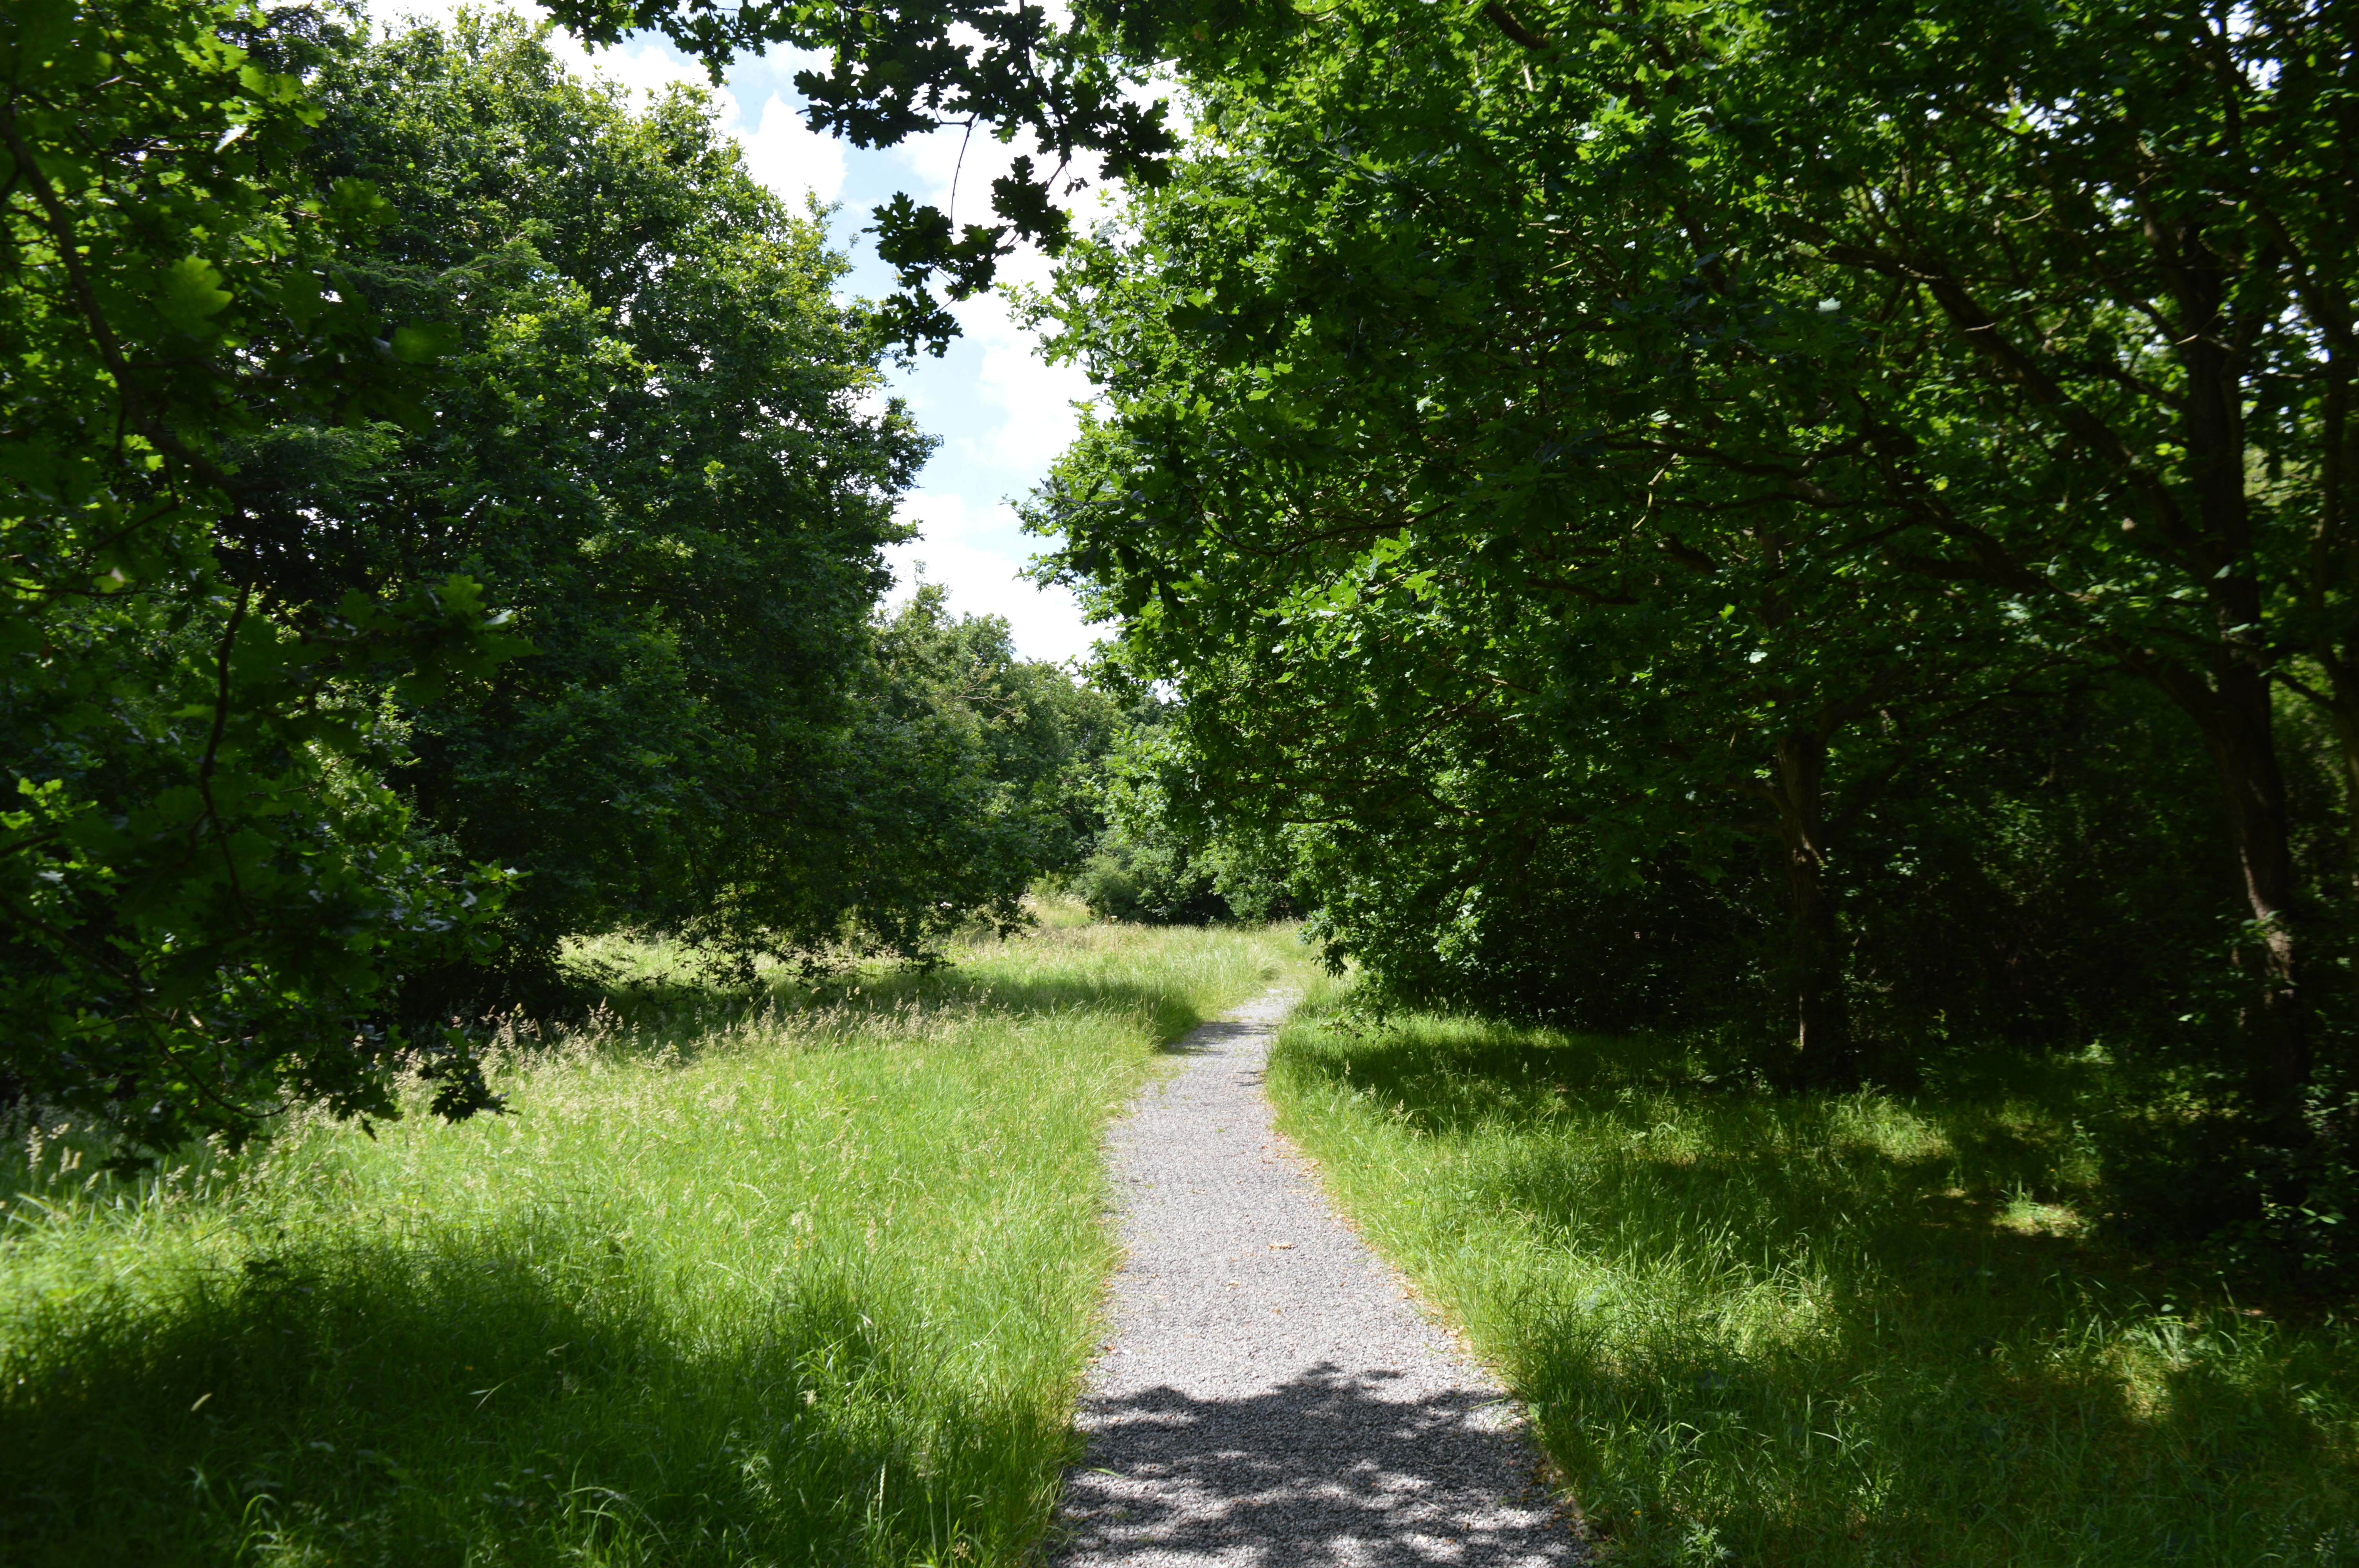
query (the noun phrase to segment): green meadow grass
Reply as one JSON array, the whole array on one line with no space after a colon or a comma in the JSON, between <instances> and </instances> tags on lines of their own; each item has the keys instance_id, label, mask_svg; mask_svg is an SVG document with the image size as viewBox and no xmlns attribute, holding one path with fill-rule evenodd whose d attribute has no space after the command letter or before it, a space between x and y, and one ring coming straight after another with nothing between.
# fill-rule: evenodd
<instances>
[{"instance_id":1,"label":"green meadow grass","mask_svg":"<svg viewBox=\"0 0 2359 1568\"><path fill-rule=\"evenodd\" d=\"M1537 1433L1607 1563L1636 1564L2359 1564L2359 1333L2313 1307L2296 1321L2091 1241L2082 1225L2095 1173L2071 1126L2070 1067L1999 1090L1782 1098L1723 1091L1676 1048L1421 1017L1354 1033L1323 987L1282 1034L1269 1081L1285 1127L1319 1160L1341 1201L1529 1403Z\"/></svg>"},{"instance_id":2,"label":"green meadow grass","mask_svg":"<svg viewBox=\"0 0 2359 1568\"><path fill-rule=\"evenodd\" d=\"M1113 1249L1102 1215L1101 1131L1176 1034L1304 967L1290 934L1081 926L1052 921L1027 939L972 946L947 973L880 975L817 997L783 987L753 1000L701 989L659 948L609 943L581 955L622 984L587 1027L545 1033L513 1020L501 1033L498 1080L515 1110L451 1127L419 1114L375 1130L299 1122L245 1156L199 1159L137 1184L87 1173L76 1141L27 1138L0 1195L0 1563L1011 1563L1031 1546L1074 1448L1070 1412Z\"/></svg>"}]
</instances>

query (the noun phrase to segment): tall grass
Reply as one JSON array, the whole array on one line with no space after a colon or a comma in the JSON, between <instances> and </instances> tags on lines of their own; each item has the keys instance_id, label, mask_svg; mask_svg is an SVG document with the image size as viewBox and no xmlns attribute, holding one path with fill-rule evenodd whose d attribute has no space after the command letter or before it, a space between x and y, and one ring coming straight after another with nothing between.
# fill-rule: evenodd
<instances>
[{"instance_id":1,"label":"tall grass","mask_svg":"<svg viewBox=\"0 0 2359 1568\"><path fill-rule=\"evenodd\" d=\"M1034 1540L1072 1447L1069 1412L1111 1246L1102 1218L1101 1130L1179 1031L1255 993L1300 957L1287 935L1087 927L973 950L948 974L877 976L818 997L782 987L751 998L706 991L671 973L661 949L610 944L592 955L626 983L587 1027L550 1033L512 1020L500 1041L499 1081L515 1111L451 1127L418 1115L375 1130L299 1122L250 1156L198 1158L136 1184L88 1174L72 1139L27 1141L0 1229L0 1560L12 1563L1008 1563Z\"/></svg>"},{"instance_id":2,"label":"tall grass","mask_svg":"<svg viewBox=\"0 0 2359 1568\"><path fill-rule=\"evenodd\" d=\"M1423 1017L1354 1033L1317 996L1282 1035L1270 1079L1286 1126L1321 1160L1343 1202L1530 1402L1537 1432L1608 1561L1615 1564L2359 1564L2359 1336L2340 1317L2288 1322L2225 1290L2104 1249L2084 1234L2096 1173L2072 1126L2070 1064L1997 1087L1784 1098L1731 1092L1675 1049Z\"/></svg>"}]
</instances>

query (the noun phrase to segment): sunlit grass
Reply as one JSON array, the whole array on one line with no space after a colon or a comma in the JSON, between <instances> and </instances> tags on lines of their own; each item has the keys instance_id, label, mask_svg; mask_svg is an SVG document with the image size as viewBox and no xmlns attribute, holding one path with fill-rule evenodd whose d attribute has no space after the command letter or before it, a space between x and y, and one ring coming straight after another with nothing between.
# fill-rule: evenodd
<instances>
[{"instance_id":1,"label":"sunlit grass","mask_svg":"<svg viewBox=\"0 0 2359 1568\"><path fill-rule=\"evenodd\" d=\"M1071 1408L1110 1252L1099 1152L1103 1122L1156 1067L1156 1046L1303 966L1291 935L1051 925L1021 941L970 946L945 974L857 976L817 999L791 988L748 997L703 989L658 946L603 944L621 989L586 1028L505 1030L497 1079L515 1111L451 1127L419 1115L375 1130L298 1124L255 1154L185 1166L136 1186L87 1174L70 1138L20 1150L0 1241L0 1552L6 1563L1006 1563L1029 1548L1072 1447Z\"/></svg>"},{"instance_id":2,"label":"sunlit grass","mask_svg":"<svg viewBox=\"0 0 2359 1568\"><path fill-rule=\"evenodd\" d=\"M2024 1075L2014 1090L1782 1098L1730 1091L1674 1049L1421 1017L1364 1033L1339 1025L1322 990L1283 1033L1270 1078L1285 1127L1305 1143L1372 1239L1404 1265L1530 1403L1538 1434L1607 1561L1618 1564L2359 1564L2359 1335L2333 1319L2288 1323L2227 1292L2104 1249L2085 1235L2096 1171L2071 1125L2069 1068Z\"/></svg>"}]
</instances>

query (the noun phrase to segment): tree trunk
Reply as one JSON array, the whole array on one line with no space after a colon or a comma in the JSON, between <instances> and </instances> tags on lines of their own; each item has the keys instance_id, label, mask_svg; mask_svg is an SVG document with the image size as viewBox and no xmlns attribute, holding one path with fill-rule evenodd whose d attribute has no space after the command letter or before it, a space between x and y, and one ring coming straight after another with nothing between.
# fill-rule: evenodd
<instances>
[{"instance_id":1,"label":"tree trunk","mask_svg":"<svg viewBox=\"0 0 2359 1568\"><path fill-rule=\"evenodd\" d=\"M2296 1120L2311 1067L2297 943L2294 871L2285 789L2274 742L2273 652L2265 633L2264 601L2257 577L2245 418L2247 327L2228 317L2234 261L2214 251L2199 222L2166 221L2150 215L2147 230L2184 323L2175 347L2188 376L2180 416L2196 526L2179 521L2186 563L2196 573L2213 621L2209 682L2182 667L2149 666L2145 672L2196 719L2206 739L2223 788L2230 839L2261 954L2259 985L2246 1016L2248 1083L2262 1116L2286 1126ZM2167 504L2157 520L2174 526Z\"/></svg>"},{"instance_id":2,"label":"tree trunk","mask_svg":"<svg viewBox=\"0 0 2359 1568\"><path fill-rule=\"evenodd\" d=\"M2232 658L2220 669L2207 736L2224 794L2231 843L2235 852L2244 895L2263 949L2260 989L2249 1020L2254 1046L2251 1062L2255 1090L2275 1116L2292 1116L2310 1076L2310 1059L2295 923L2295 881L2285 789L2274 743L2269 683L2264 675Z\"/></svg>"},{"instance_id":3,"label":"tree trunk","mask_svg":"<svg viewBox=\"0 0 2359 1568\"><path fill-rule=\"evenodd\" d=\"M2320 658L2331 676L2330 699L2325 705L2336 732L2344 796L2346 859L2344 872L2354 892L2359 892L2359 679L2353 676L2354 666L2347 650L2331 650Z\"/></svg>"},{"instance_id":4,"label":"tree trunk","mask_svg":"<svg viewBox=\"0 0 2359 1568\"><path fill-rule=\"evenodd\" d=\"M1840 921L1836 902L1828 885L1823 798L1825 744L1821 736L1798 733L1782 738L1776 746L1777 834L1788 873L1797 1030L1790 1072L1783 1076L1798 1086L1825 1087L1850 1083L1856 1077L1857 1065L1844 993Z\"/></svg>"},{"instance_id":5,"label":"tree trunk","mask_svg":"<svg viewBox=\"0 0 2359 1568\"><path fill-rule=\"evenodd\" d=\"M2359 555L2347 533L2343 495L2348 477L2355 467L2354 437L2359 437L2351 418L2351 330L2337 312L2328 333L2328 369L2322 408L2320 474L2321 510L2313 538L2305 592L2306 607L2321 620L2331 594L2337 587L2347 592L2359 574ZM2359 646L2348 642L2338 645L2331 636L2321 638L2315 654L2330 682L2322 697L2337 735L2345 794L2346 876L2359 892Z\"/></svg>"},{"instance_id":6,"label":"tree trunk","mask_svg":"<svg viewBox=\"0 0 2359 1568\"><path fill-rule=\"evenodd\" d=\"M2225 562L2209 572L2205 590L2215 626L2206 733L2224 794L2228 825L2247 905L2262 948L2259 992L2248 1015L2250 1081L2266 1116L2285 1122L2297 1116L2311 1067L2297 946L2294 874L2287 800L2274 740L2273 654L2263 633L2264 600L2254 571L2254 537L2243 413L2243 370L2222 312L2227 296L2224 277L2191 231L2176 240L2177 254L2192 262L2175 276L2190 320L2202 323L2180 350L2189 374L2182 424L2202 542Z\"/></svg>"}]
</instances>

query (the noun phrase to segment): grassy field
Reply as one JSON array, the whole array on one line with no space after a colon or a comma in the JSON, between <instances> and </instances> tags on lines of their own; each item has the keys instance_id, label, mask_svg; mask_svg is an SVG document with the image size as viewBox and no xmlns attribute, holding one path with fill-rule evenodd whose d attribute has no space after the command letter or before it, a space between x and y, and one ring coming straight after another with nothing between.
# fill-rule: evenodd
<instances>
[{"instance_id":1,"label":"grassy field","mask_svg":"<svg viewBox=\"0 0 2359 1568\"><path fill-rule=\"evenodd\" d=\"M967 952L947 974L884 976L823 1000L785 989L749 1002L664 979L665 952L614 944L594 953L625 985L584 1029L505 1032L499 1078L515 1112L451 1128L418 1115L375 1130L299 1124L254 1155L189 1164L136 1186L87 1173L73 1141L27 1141L0 1184L0 1563L1006 1564L1033 1541L1071 1447L1070 1411L1110 1252L1098 1156L1103 1123L1156 1068L1156 1047L1304 963L1288 935L1066 925Z\"/></svg>"},{"instance_id":2,"label":"grassy field","mask_svg":"<svg viewBox=\"0 0 2359 1568\"><path fill-rule=\"evenodd\" d=\"M1348 1208L1529 1401L1539 1437L1608 1563L1615 1564L2359 1564L2359 1332L2314 1312L2299 1323L2102 1249L2081 1233L2093 1172L2072 1132L2069 1073L1998 1092L1777 1098L1720 1090L1694 1063L1663 1048L1422 1017L1357 1033L1340 1023L1321 990L1282 1036L1270 1080L1287 1128L1307 1146Z\"/></svg>"}]
</instances>

